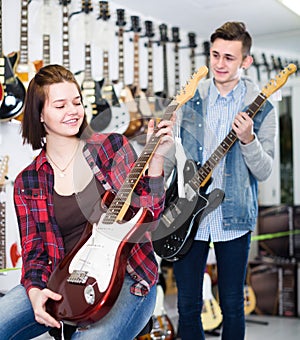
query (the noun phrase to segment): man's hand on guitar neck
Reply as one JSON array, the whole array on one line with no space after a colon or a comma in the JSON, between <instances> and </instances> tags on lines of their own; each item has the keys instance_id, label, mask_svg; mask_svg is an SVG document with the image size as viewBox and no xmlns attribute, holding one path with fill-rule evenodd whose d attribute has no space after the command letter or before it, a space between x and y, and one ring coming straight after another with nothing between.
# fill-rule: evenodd
<instances>
[{"instance_id":1,"label":"man's hand on guitar neck","mask_svg":"<svg viewBox=\"0 0 300 340\"><path fill-rule=\"evenodd\" d=\"M236 134L238 139L240 140L242 144L248 144L254 140L253 126L253 122L252 118L250 118L246 112L239 112L236 116L233 122L232 127Z\"/></svg>"}]
</instances>

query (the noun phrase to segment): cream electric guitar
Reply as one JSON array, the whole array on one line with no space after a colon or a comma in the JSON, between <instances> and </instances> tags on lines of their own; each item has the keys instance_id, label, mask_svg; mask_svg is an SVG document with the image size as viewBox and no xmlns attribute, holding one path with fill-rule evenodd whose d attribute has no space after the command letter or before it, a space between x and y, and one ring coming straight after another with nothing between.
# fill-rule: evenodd
<instances>
[{"instance_id":1,"label":"cream electric guitar","mask_svg":"<svg viewBox=\"0 0 300 340\"><path fill-rule=\"evenodd\" d=\"M11 283L13 278L9 276L11 271L20 268L16 268L20 257L18 250L18 246L16 242L12 243L8 248L9 243L6 231L6 204L7 200L6 183L6 176L8 172L8 163L9 157L5 156L0 158L0 293L2 293L6 290L8 290L8 287L12 288ZM13 274L19 275L17 272Z\"/></svg>"},{"instance_id":2,"label":"cream electric guitar","mask_svg":"<svg viewBox=\"0 0 300 340\"><path fill-rule=\"evenodd\" d=\"M47 305L47 311L58 320L62 320L80 325L86 325L98 321L108 313L117 299L123 283L129 254L135 243L140 241L144 236L152 222L152 212L145 208L140 208L138 212L134 211L130 205L133 192L140 178L148 166L153 154L158 146L160 138L155 136L157 130L155 130L124 182L122 186L116 195L109 190L104 195L102 205L109 206L105 214L101 216L100 221L92 226L88 224L80 241L55 269L49 279L48 288L64 296L60 301L48 300ZM186 101L193 97L200 79L207 74L207 67L203 66L195 73L180 94L176 96L168 106L164 115L164 119L170 119L174 111L178 110Z\"/></svg>"},{"instance_id":3,"label":"cream electric guitar","mask_svg":"<svg viewBox=\"0 0 300 340\"><path fill-rule=\"evenodd\" d=\"M203 306L201 315L202 323L204 331L216 329L221 323L223 319L221 309L218 303L212 293L212 287L210 275L208 273L204 273L203 290Z\"/></svg>"}]
</instances>

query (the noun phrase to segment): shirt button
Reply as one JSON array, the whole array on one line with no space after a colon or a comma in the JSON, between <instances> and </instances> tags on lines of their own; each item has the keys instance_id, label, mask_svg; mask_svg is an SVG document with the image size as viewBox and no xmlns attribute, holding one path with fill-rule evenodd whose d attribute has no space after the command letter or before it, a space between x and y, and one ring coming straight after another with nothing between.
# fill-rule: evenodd
<instances>
[{"instance_id":1,"label":"shirt button","mask_svg":"<svg viewBox=\"0 0 300 340\"><path fill-rule=\"evenodd\" d=\"M200 103L200 101L198 101L197 100L196 105L199 105Z\"/></svg>"},{"instance_id":2,"label":"shirt button","mask_svg":"<svg viewBox=\"0 0 300 340\"><path fill-rule=\"evenodd\" d=\"M202 127L202 124L200 123L199 122L198 127Z\"/></svg>"}]
</instances>

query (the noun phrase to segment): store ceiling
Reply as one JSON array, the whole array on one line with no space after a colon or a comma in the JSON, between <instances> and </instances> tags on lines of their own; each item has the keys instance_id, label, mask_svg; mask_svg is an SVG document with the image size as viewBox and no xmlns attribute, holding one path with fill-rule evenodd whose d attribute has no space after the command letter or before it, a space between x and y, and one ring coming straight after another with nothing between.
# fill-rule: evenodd
<instances>
[{"instance_id":1,"label":"store ceiling","mask_svg":"<svg viewBox=\"0 0 300 340\"><path fill-rule=\"evenodd\" d=\"M210 35L214 29L220 26L227 21L244 21L253 37L253 48L266 49L272 53L276 53L281 51L294 57L300 55L300 17L289 10L276 0L148 0L111 0L111 5L128 10L128 14L141 15L146 20L154 20L158 22L164 23L171 27L178 26L182 31L189 32L195 32L200 39L209 40ZM300 0L293 0L297 2Z\"/></svg>"}]
</instances>

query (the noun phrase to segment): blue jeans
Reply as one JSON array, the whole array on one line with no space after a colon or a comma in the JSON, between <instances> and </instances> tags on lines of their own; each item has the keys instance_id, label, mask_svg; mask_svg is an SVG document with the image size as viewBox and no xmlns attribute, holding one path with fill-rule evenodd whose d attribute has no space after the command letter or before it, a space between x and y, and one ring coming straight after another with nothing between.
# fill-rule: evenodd
<instances>
[{"instance_id":1,"label":"blue jeans","mask_svg":"<svg viewBox=\"0 0 300 340\"><path fill-rule=\"evenodd\" d=\"M118 298L113 307L108 314L99 321L91 325L86 329L77 329L71 339L80 339L89 340L100 339L111 340L120 339L132 340L145 326L151 317L155 306L156 296L156 286L152 288L148 294L144 297L136 296L130 293L130 286L135 282L126 274L122 289ZM6 294L4 297L0 298L0 339L8 340L13 339L25 340L36 337L50 330L50 328L40 324L35 321L32 306L23 285L18 285Z\"/></svg>"},{"instance_id":2,"label":"blue jeans","mask_svg":"<svg viewBox=\"0 0 300 340\"><path fill-rule=\"evenodd\" d=\"M245 336L244 295L244 287L251 236L250 232L245 235L231 241L213 243L217 261L218 283L218 288L221 308L223 317L222 340L243 340ZM179 332L182 340L200 340L205 339L204 333L201 321L201 314L203 302L202 290L203 288L203 274L205 270L209 247L209 242L201 241L194 241L190 251L181 259L174 263L174 273L178 290Z\"/></svg>"}]
</instances>

